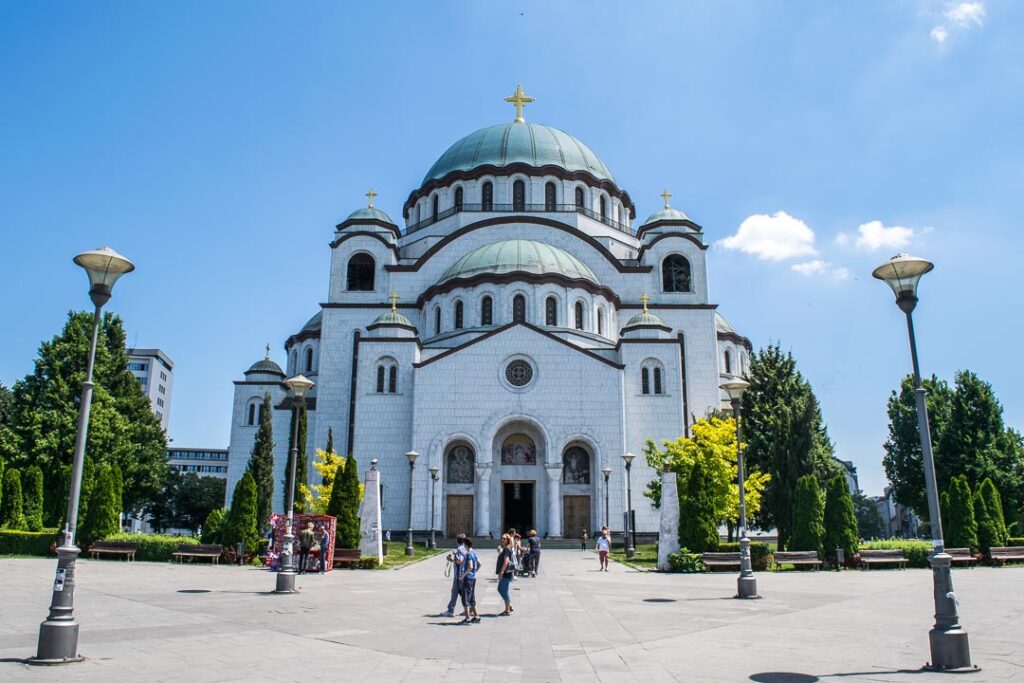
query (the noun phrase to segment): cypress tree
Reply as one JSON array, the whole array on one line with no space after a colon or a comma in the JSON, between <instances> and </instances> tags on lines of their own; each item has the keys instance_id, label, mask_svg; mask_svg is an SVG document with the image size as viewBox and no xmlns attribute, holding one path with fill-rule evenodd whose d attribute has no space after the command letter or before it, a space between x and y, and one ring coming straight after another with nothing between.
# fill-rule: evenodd
<instances>
[{"instance_id":1,"label":"cypress tree","mask_svg":"<svg viewBox=\"0 0 1024 683\"><path fill-rule=\"evenodd\" d=\"M90 456L84 455L80 489L78 514L77 518L79 528L83 525L87 515L97 477L97 469L93 460ZM67 491L65 494L65 501L67 500L70 490L71 469L69 465L67 476Z\"/></svg>"},{"instance_id":2,"label":"cypress tree","mask_svg":"<svg viewBox=\"0 0 1024 683\"><path fill-rule=\"evenodd\" d=\"M26 530L26 522L23 511L23 504L21 480L19 472L12 467L6 469L2 481L3 497L0 503L0 529L19 530Z\"/></svg>"},{"instance_id":3,"label":"cypress tree","mask_svg":"<svg viewBox=\"0 0 1024 683\"><path fill-rule=\"evenodd\" d=\"M295 436L296 424L296 414L298 418L298 424L296 473L293 490L293 512L300 513L305 513L305 503L302 488L308 484L306 447L307 443L307 408L303 401L296 411L292 412L289 437L289 453L285 473L285 478L282 484L283 498L282 505L283 509L287 509L287 481L291 468L291 446L292 440Z\"/></svg>"},{"instance_id":4,"label":"cypress tree","mask_svg":"<svg viewBox=\"0 0 1024 683\"><path fill-rule=\"evenodd\" d=\"M1009 536L1003 510L1001 497L999 492L990 478L986 478L982 483L979 490L981 495L985 502L988 514L994 526L995 536L994 541L996 546L1006 546Z\"/></svg>"},{"instance_id":5,"label":"cypress tree","mask_svg":"<svg viewBox=\"0 0 1024 683\"><path fill-rule=\"evenodd\" d=\"M119 514L124 510L123 500L124 492L124 482L121 467L115 463L110 466L116 509Z\"/></svg>"},{"instance_id":6,"label":"cypress tree","mask_svg":"<svg viewBox=\"0 0 1024 683\"><path fill-rule=\"evenodd\" d=\"M3 494L3 488L2 484L5 471L5 463L4 459L0 456L0 510L2 510Z\"/></svg>"},{"instance_id":7,"label":"cypress tree","mask_svg":"<svg viewBox=\"0 0 1024 683\"><path fill-rule=\"evenodd\" d=\"M989 512L985 500L979 487L973 498L974 512L977 525L978 550L988 556L991 546L999 546L998 532L992 517Z\"/></svg>"},{"instance_id":8,"label":"cypress tree","mask_svg":"<svg viewBox=\"0 0 1024 683\"><path fill-rule=\"evenodd\" d=\"M29 531L40 531L43 527L43 474L39 466L33 465L26 470L23 485L23 508L27 527Z\"/></svg>"},{"instance_id":9,"label":"cypress tree","mask_svg":"<svg viewBox=\"0 0 1024 683\"><path fill-rule=\"evenodd\" d=\"M83 545L112 536L119 531L119 512L117 504L114 478L110 466L99 466L95 486L92 491L88 514L77 536Z\"/></svg>"},{"instance_id":10,"label":"cypress tree","mask_svg":"<svg viewBox=\"0 0 1024 683\"><path fill-rule=\"evenodd\" d=\"M219 544L223 533L223 529L225 521L225 510L221 508L216 508L210 512L203 524L202 528L201 541L204 544Z\"/></svg>"},{"instance_id":11,"label":"cypress tree","mask_svg":"<svg viewBox=\"0 0 1024 683\"><path fill-rule=\"evenodd\" d=\"M712 483L706 473L701 461L697 460L691 470L685 484L685 489L680 491L680 512L679 539L680 545L695 553L711 552L717 549L719 541L713 498L710 493ZM677 476L677 487L680 486Z\"/></svg>"},{"instance_id":12,"label":"cypress tree","mask_svg":"<svg viewBox=\"0 0 1024 683\"><path fill-rule=\"evenodd\" d=\"M258 495L255 479L250 472L246 472L236 485L233 494L232 504L222 534L222 541L225 546L233 549L237 543L244 543L247 552L256 552L259 536L257 529Z\"/></svg>"},{"instance_id":13,"label":"cypress tree","mask_svg":"<svg viewBox=\"0 0 1024 683\"><path fill-rule=\"evenodd\" d=\"M264 395L259 414L259 425L251 457L247 467L247 472L251 474L257 491L257 530L262 530L268 522L273 510L272 498L274 485L273 472L274 465L271 398L269 392Z\"/></svg>"},{"instance_id":14,"label":"cypress tree","mask_svg":"<svg viewBox=\"0 0 1024 683\"><path fill-rule=\"evenodd\" d=\"M953 548L966 547L976 551L978 547L978 529L975 517L973 500L967 479L964 474L951 479L951 489L948 496L949 520L944 530L946 545Z\"/></svg>"},{"instance_id":15,"label":"cypress tree","mask_svg":"<svg viewBox=\"0 0 1024 683\"><path fill-rule=\"evenodd\" d=\"M812 475L804 475L798 479L794 499L794 524L793 535L787 549L798 551L816 551L820 558L823 554L824 520L824 501L816 478Z\"/></svg>"},{"instance_id":16,"label":"cypress tree","mask_svg":"<svg viewBox=\"0 0 1024 683\"><path fill-rule=\"evenodd\" d=\"M345 548L358 548L361 538L360 520L358 516L360 500L358 468L354 455L349 455L339 479L337 474L333 487L331 498L328 505L328 514L332 514L332 506L337 519L336 530L336 547Z\"/></svg>"},{"instance_id":17,"label":"cypress tree","mask_svg":"<svg viewBox=\"0 0 1024 683\"><path fill-rule=\"evenodd\" d=\"M859 546L858 527L853 502L844 476L838 475L830 480L827 484L824 514L824 551L835 562L835 548L843 549L845 558L852 559Z\"/></svg>"}]
</instances>

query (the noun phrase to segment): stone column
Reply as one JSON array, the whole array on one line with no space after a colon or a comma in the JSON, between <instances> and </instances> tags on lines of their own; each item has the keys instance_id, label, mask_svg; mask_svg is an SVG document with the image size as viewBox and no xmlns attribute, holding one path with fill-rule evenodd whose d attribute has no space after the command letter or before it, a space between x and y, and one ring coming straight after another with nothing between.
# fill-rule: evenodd
<instances>
[{"instance_id":1,"label":"stone column","mask_svg":"<svg viewBox=\"0 0 1024 683\"><path fill-rule=\"evenodd\" d=\"M361 538L360 543L361 556L365 558L376 557L379 565L383 562L379 477L380 473L376 468L377 460L372 460L370 469L366 472L365 479L364 493L359 510Z\"/></svg>"},{"instance_id":2,"label":"stone column","mask_svg":"<svg viewBox=\"0 0 1024 683\"><path fill-rule=\"evenodd\" d=\"M476 474L474 523L475 529L474 535L478 537L487 537L491 533L490 516L490 480L492 469L492 463L477 463L475 467Z\"/></svg>"},{"instance_id":3,"label":"stone column","mask_svg":"<svg viewBox=\"0 0 1024 683\"><path fill-rule=\"evenodd\" d=\"M561 495L562 463L550 463L545 466L548 478L548 516L547 525L549 538L562 538L562 504Z\"/></svg>"},{"instance_id":4,"label":"stone column","mask_svg":"<svg viewBox=\"0 0 1024 683\"><path fill-rule=\"evenodd\" d=\"M669 571L669 567L668 555L679 551L679 526L680 514L676 476L676 472L668 470L662 474L662 488L660 514L660 523L657 567L659 571Z\"/></svg>"}]
</instances>

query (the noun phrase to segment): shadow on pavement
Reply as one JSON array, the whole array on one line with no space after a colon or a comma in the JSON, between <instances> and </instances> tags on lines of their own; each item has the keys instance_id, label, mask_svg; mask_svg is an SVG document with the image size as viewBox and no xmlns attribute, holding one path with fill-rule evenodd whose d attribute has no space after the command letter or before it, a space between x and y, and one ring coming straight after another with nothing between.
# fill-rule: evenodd
<instances>
[{"instance_id":1,"label":"shadow on pavement","mask_svg":"<svg viewBox=\"0 0 1024 683\"><path fill-rule=\"evenodd\" d=\"M848 672L825 674L820 676L793 672L764 672L751 675L749 680L759 683L816 683L823 679L857 676L862 677L878 675L907 674L913 674L930 673L925 668L909 669L885 670L876 669L869 671Z\"/></svg>"}]
</instances>

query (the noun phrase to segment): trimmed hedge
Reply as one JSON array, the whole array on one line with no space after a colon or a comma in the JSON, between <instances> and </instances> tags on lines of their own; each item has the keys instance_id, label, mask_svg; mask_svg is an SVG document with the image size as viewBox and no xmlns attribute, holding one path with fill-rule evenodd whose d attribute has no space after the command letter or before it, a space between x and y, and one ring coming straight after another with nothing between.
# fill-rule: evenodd
<instances>
[{"instance_id":1,"label":"trimmed hedge","mask_svg":"<svg viewBox=\"0 0 1024 683\"><path fill-rule=\"evenodd\" d=\"M1024 546L1024 537L1009 537L1007 540L1007 547L1019 547Z\"/></svg>"},{"instance_id":2,"label":"trimmed hedge","mask_svg":"<svg viewBox=\"0 0 1024 683\"><path fill-rule=\"evenodd\" d=\"M901 539L871 541L860 545L860 549L880 550L885 549L902 549L908 561L908 566L912 568L929 568L928 556L932 551L932 543L928 541Z\"/></svg>"},{"instance_id":3,"label":"trimmed hedge","mask_svg":"<svg viewBox=\"0 0 1024 683\"><path fill-rule=\"evenodd\" d=\"M58 539L58 529L45 529L38 532L7 530L0 531L0 554L39 556L47 557L52 556L51 545Z\"/></svg>"},{"instance_id":4,"label":"trimmed hedge","mask_svg":"<svg viewBox=\"0 0 1024 683\"><path fill-rule=\"evenodd\" d=\"M701 560L701 554L697 553L691 553L687 548L681 548L679 552L670 554L668 558L670 571L674 573L693 573L706 571L707 569Z\"/></svg>"},{"instance_id":5,"label":"trimmed hedge","mask_svg":"<svg viewBox=\"0 0 1024 683\"><path fill-rule=\"evenodd\" d=\"M750 546L752 570L757 571L764 571L768 570L771 559L772 550L771 546L767 543L759 541L752 541ZM739 542L719 542L718 552L740 552L740 546Z\"/></svg>"},{"instance_id":6,"label":"trimmed hedge","mask_svg":"<svg viewBox=\"0 0 1024 683\"><path fill-rule=\"evenodd\" d=\"M197 538L154 534L141 534L119 533L106 537L104 541L130 542L139 544L135 559L141 561L167 562L172 560L172 555L181 544L198 544Z\"/></svg>"}]
</instances>

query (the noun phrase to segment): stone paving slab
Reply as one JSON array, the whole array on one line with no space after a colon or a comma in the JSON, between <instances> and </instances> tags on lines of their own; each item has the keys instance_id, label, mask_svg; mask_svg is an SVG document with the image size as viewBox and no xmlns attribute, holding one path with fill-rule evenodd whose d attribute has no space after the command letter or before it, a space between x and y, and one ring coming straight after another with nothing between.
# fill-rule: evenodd
<instances>
[{"instance_id":1,"label":"stone paving slab","mask_svg":"<svg viewBox=\"0 0 1024 683\"><path fill-rule=\"evenodd\" d=\"M734 601L734 574L670 575L636 572L614 563L608 573L599 572L592 552L545 550L540 577L513 583L513 616L495 616L501 608L494 581L483 577L477 586L482 623L465 627L438 615L449 598L443 558L437 557L396 571L343 571L298 577L299 595L273 596L274 576L260 569L82 560L78 573L78 614L84 663L53 668L33 668L16 661L34 654L39 622L45 617L55 560L0 559L0 681L264 681L644 681L754 681L758 683L813 683L817 681L948 681L948 677L918 671L927 658L927 632L931 622L931 575L927 570L758 574L761 601ZM973 657L984 669L967 677L972 681L1024 680L1024 568L978 568L954 571L962 619L969 632ZM482 550L484 570L491 566L490 550Z\"/></svg>"}]
</instances>

